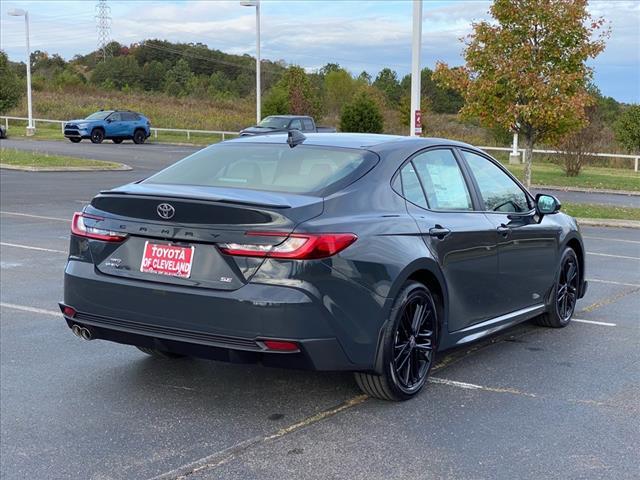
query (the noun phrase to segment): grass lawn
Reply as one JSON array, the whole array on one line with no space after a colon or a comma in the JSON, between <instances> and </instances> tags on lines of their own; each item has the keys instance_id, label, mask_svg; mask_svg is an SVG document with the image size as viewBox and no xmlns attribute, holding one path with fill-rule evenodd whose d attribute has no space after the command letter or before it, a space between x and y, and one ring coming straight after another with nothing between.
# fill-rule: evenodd
<instances>
[{"instance_id":1,"label":"grass lawn","mask_svg":"<svg viewBox=\"0 0 640 480\"><path fill-rule=\"evenodd\" d=\"M562 207L562 211L572 216L580 218L587 218L602 219L600 218L612 219L633 220L640 221L640 208L626 207L619 207L607 205L585 204L563 203Z\"/></svg>"},{"instance_id":2,"label":"grass lawn","mask_svg":"<svg viewBox=\"0 0 640 480\"><path fill-rule=\"evenodd\" d=\"M122 165L116 163L96 160L86 159L64 156L51 155L35 152L20 151L12 149L1 148L0 151L0 163L14 166L33 167L47 168L66 167L98 167L108 169L113 169L118 168Z\"/></svg>"},{"instance_id":3,"label":"grass lawn","mask_svg":"<svg viewBox=\"0 0 640 480\"><path fill-rule=\"evenodd\" d=\"M595 167L584 167L578 177L567 177L560 166L549 163L533 163L532 183L536 185L541 185L574 187L619 190L640 191L640 173L630 169ZM523 179L524 165L505 165L510 171L520 179Z\"/></svg>"}]
</instances>

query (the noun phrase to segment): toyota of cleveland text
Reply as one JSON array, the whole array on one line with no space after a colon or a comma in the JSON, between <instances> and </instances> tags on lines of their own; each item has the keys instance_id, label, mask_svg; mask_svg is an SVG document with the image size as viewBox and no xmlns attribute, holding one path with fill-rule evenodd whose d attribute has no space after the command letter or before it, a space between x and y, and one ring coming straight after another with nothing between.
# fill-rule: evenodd
<instances>
[{"instance_id":1,"label":"toyota of cleveland text","mask_svg":"<svg viewBox=\"0 0 640 480\"><path fill-rule=\"evenodd\" d=\"M210 146L141 181L99 193L73 220L61 311L73 333L86 339L100 339L131 345L150 355L172 359L187 356L234 362L255 362L274 367L354 372L356 382L365 393L385 400L407 400L424 387L437 352L464 344L530 319L545 327L565 327L570 321L577 302L586 292L584 246L575 219L561 212L559 200L547 195L532 196L501 164L477 148L451 140L364 134L292 133L240 138Z\"/></svg>"}]
</instances>

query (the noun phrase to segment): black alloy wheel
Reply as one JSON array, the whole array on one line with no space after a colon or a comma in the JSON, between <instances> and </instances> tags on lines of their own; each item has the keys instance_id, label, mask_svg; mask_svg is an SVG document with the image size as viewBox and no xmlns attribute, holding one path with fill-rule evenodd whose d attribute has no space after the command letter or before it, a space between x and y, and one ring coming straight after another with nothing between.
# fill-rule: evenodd
<instances>
[{"instance_id":1,"label":"black alloy wheel","mask_svg":"<svg viewBox=\"0 0 640 480\"><path fill-rule=\"evenodd\" d=\"M104 131L99 128L95 128L91 133L91 142L95 144L101 144L104 139Z\"/></svg>"},{"instance_id":2,"label":"black alloy wheel","mask_svg":"<svg viewBox=\"0 0 640 480\"><path fill-rule=\"evenodd\" d=\"M409 393L423 384L432 361L433 355L434 333L435 329L431 321L435 318L435 309L430 296L418 290L412 294L404 304L400 322L395 334L393 359L392 364L392 371L397 383L405 392Z\"/></svg>"},{"instance_id":3,"label":"black alloy wheel","mask_svg":"<svg viewBox=\"0 0 640 480\"><path fill-rule=\"evenodd\" d=\"M575 309L578 295L579 281L577 260L574 256L568 255L564 260L561 268L557 286L556 303L556 313L562 322L569 322Z\"/></svg>"},{"instance_id":4,"label":"black alloy wheel","mask_svg":"<svg viewBox=\"0 0 640 480\"><path fill-rule=\"evenodd\" d=\"M536 321L539 325L550 327L561 328L569 324L575 310L579 294L580 284L580 265L574 250L570 248L566 248L562 255L555 285L553 291L552 302L547 313L537 318Z\"/></svg>"},{"instance_id":5,"label":"black alloy wheel","mask_svg":"<svg viewBox=\"0 0 640 480\"><path fill-rule=\"evenodd\" d=\"M364 392L374 397L389 400L406 400L416 395L425 384L430 370L434 362L434 358L437 347L438 315L433 296L425 285L411 280L402 289L396 300L393 317L385 333L383 359L383 375L359 372L355 374L357 383Z\"/></svg>"},{"instance_id":6,"label":"black alloy wheel","mask_svg":"<svg viewBox=\"0 0 640 480\"><path fill-rule=\"evenodd\" d=\"M139 129L134 132L133 140L135 144L142 144L144 143L146 139L146 135L144 131Z\"/></svg>"}]
</instances>

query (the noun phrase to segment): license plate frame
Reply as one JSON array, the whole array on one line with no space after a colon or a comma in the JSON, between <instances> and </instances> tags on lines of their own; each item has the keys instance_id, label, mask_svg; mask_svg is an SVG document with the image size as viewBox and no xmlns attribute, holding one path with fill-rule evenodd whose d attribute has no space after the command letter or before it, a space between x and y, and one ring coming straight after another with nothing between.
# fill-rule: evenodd
<instances>
[{"instance_id":1,"label":"license plate frame","mask_svg":"<svg viewBox=\"0 0 640 480\"><path fill-rule=\"evenodd\" d=\"M195 245L187 246L166 244L149 241L145 241L140 267L140 272L166 276L170 277L187 279L191 276L195 251Z\"/></svg>"}]
</instances>

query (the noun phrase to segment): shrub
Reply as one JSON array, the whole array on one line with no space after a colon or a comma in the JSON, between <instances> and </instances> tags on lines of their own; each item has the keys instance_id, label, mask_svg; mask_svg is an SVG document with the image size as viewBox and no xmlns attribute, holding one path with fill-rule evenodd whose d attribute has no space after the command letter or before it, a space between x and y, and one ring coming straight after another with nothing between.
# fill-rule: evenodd
<instances>
[{"instance_id":1,"label":"shrub","mask_svg":"<svg viewBox=\"0 0 640 480\"><path fill-rule=\"evenodd\" d=\"M590 156L587 153L596 151L600 132L603 130L604 126L596 108L592 107L588 109L588 115L589 123L583 128L564 137L557 146L557 149L565 152L559 160L562 167L567 177L575 177L579 175L582 168L587 162Z\"/></svg>"},{"instance_id":2,"label":"shrub","mask_svg":"<svg viewBox=\"0 0 640 480\"><path fill-rule=\"evenodd\" d=\"M340 130L344 132L354 132L381 133L383 130L383 117L379 107L367 91L362 91L356 95L352 101L343 107L340 122Z\"/></svg>"},{"instance_id":3,"label":"shrub","mask_svg":"<svg viewBox=\"0 0 640 480\"><path fill-rule=\"evenodd\" d=\"M262 112L263 116L280 115L289 113L289 101L286 89L281 86L274 86L267 94L264 99L262 107Z\"/></svg>"},{"instance_id":4,"label":"shrub","mask_svg":"<svg viewBox=\"0 0 640 480\"><path fill-rule=\"evenodd\" d=\"M614 126L617 141L630 152L636 153L640 152L640 105L636 105L629 106L625 112L621 114Z\"/></svg>"}]
</instances>

